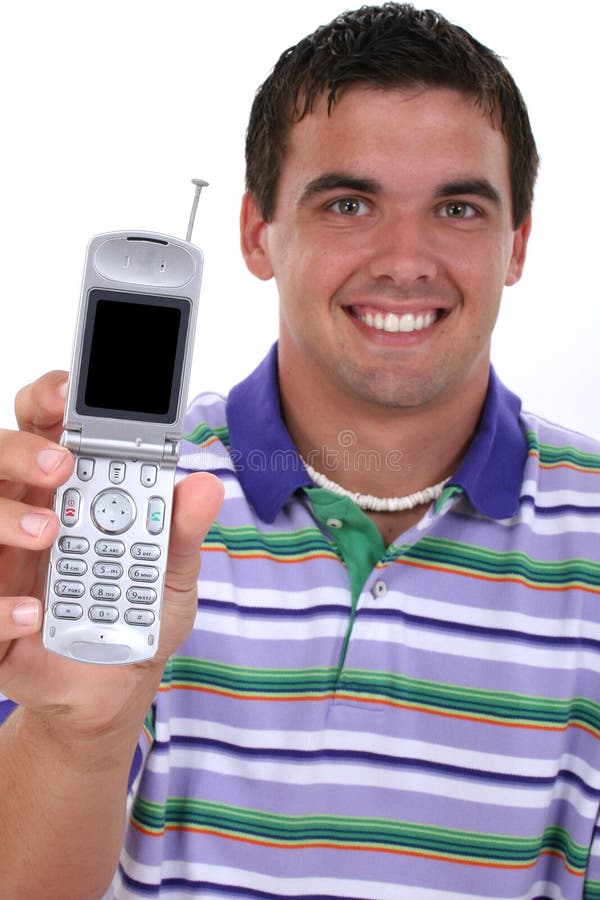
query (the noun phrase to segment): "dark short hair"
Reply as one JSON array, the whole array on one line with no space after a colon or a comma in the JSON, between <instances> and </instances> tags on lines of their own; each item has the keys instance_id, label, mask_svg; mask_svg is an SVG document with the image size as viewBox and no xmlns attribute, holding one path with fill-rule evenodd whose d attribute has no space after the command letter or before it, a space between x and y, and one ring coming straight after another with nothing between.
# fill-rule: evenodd
<instances>
[{"instance_id":1,"label":"dark short hair","mask_svg":"<svg viewBox=\"0 0 600 900\"><path fill-rule=\"evenodd\" d=\"M288 129L312 110L315 100L326 95L329 113L342 90L353 85L371 85L384 88L438 87L452 88L471 96L501 131L508 145L514 228L518 227L531 210L533 191L539 161L526 107L519 89L498 55L477 41L466 31L432 10L417 10L412 5L389 2L381 6L366 6L344 13L284 52L257 93L252 107L246 138L246 187L254 197L265 221L271 221L275 208L277 187L285 154Z\"/></svg>"}]
</instances>

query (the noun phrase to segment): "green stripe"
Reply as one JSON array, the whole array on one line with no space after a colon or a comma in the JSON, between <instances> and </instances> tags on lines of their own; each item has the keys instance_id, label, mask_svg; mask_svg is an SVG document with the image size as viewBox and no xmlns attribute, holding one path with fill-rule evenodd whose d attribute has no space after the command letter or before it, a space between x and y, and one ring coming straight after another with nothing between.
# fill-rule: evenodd
<instances>
[{"instance_id":1,"label":"green stripe","mask_svg":"<svg viewBox=\"0 0 600 900\"><path fill-rule=\"evenodd\" d=\"M457 573L471 574L502 580L516 579L532 587L565 589L582 587L600 594L600 563L584 558L573 558L557 562L533 558L520 551L501 552L456 541L428 536L423 536L417 543L394 546L393 551L397 561L413 561L436 568L452 569ZM256 553L283 560L320 554L335 559L340 558L335 548L317 526L282 532L260 532L253 526L228 527L217 523L210 530L204 544L209 549L220 548L235 555ZM393 561L392 555L388 554L386 561Z\"/></svg>"},{"instance_id":2,"label":"green stripe","mask_svg":"<svg viewBox=\"0 0 600 900\"><path fill-rule=\"evenodd\" d=\"M500 579L518 579L531 586L568 588L583 586L600 594L600 563L583 558L573 558L558 562L535 559L519 551L501 552L446 539L424 536L415 545L400 545L399 549L404 559L417 561L421 563L453 569L458 572L473 573Z\"/></svg>"},{"instance_id":3,"label":"green stripe","mask_svg":"<svg viewBox=\"0 0 600 900\"><path fill-rule=\"evenodd\" d=\"M592 472L600 471L600 456L596 454L582 451L570 445L555 446L539 442L535 432L527 432L527 439L529 453L533 451L537 453L542 464L549 465L572 464Z\"/></svg>"},{"instance_id":4,"label":"green stripe","mask_svg":"<svg viewBox=\"0 0 600 900\"><path fill-rule=\"evenodd\" d=\"M215 437L219 439L227 449L230 447L229 434L227 426L215 427L209 427L205 422L200 422L189 435L186 435L186 440L200 446L205 445L213 441Z\"/></svg>"},{"instance_id":5,"label":"green stripe","mask_svg":"<svg viewBox=\"0 0 600 900\"><path fill-rule=\"evenodd\" d=\"M549 827L540 836L522 837L465 831L390 819L320 815L294 816L265 812L203 800L170 797L164 805L138 798L133 811L133 818L139 827L156 834L167 828L171 830L197 829L213 831L225 837L267 842L279 846L304 846L314 844L332 844L340 849L392 850L452 858L467 862L525 866L533 865L543 851L558 852L577 873L585 871L589 848L575 842L565 828Z\"/></svg>"},{"instance_id":6,"label":"green stripe","mask_svg":"<svg viewBox=\"0 0 600 900\"><path fill-rule=\"evenodd\" d=\"M340 691L353 693L358 697L376 700L388 699L399 704L413 705L435 711L495 720L500 723L529 725L550 728L565 728L570 725L578 724L600 734L600 705L584 697L573 697L566 700L547 697L478 689L407 678L391 672L377 673L369 671L350 670L343 674L339 687Z\"/></svg>"},{"instance_id":7,"label":"green stripe","mask_svg":"<svg viewBox=\"0 0 600 900\"><path fill-rule=\"evenodd\" d=\"M219 547L233 554L261 553L284 560L293 557L309 557L314 554L325 555L333 559L338 559L330 543L318 527L307 527L293 531L277 532L260 532L253 526L228 527L217 523L210 530L205 540L205 546L209 549Z\"/></svg>"},{"instance_id":8,"label":"green stripe","mask_svg":"<svg viewBox=\"0 0 600 900\"><path fill-rule=\"evenodd\" d=\"M155 723L155 708L153 704L150 708L145 718L144 727L148 732L153 742L156 738Z\"/></svg>"},{"instance_id":9,"label":"green stripe","mask_svg":"<svg viewBox=\"0 0 600 900\"><path fill-rule=\"evenodd\" d=\"M584 885L583 894L583 900L600 900L600 881L596 880L592 881L590 880L586 880Z\"/></svg>"},{"instance_id":10,"label":"green stripe","mask_svg":"<svg viewBox=\"0 0 600 900\"><path fill-rule=\"evenodd\" d=\"M389 702L452 715L466 715L509 724L558 729L578 724L600 735L600 704L583 697L564 699L474 688L410 678L391 672L376 672L368 670L345 669L337 682L338 667L294 669L240 667L187 657L178 656L170 659L163 678L163 686L178 685L201 689L211 689L239 695L252 695L268 699L275 696L282 699L313 698L329 695L335 690L363 702Z\"/></svg>"},{"instance_id":11,"label":"green stripe","mask_svg":"<svg viewBox=\"0 0 600 900\"><path fill-rule=\"evenodd\" d=\"M247 667L239 667L192 658L176 656L170 658L164 673L162 685L176 684L191 687L205 687L239 694L286 695L291 698L298 694L308 694L312 695L328 693L334 690L337 676L337 667L326 668L288 669L251 669Z\"/></svg>"}]
</instances>

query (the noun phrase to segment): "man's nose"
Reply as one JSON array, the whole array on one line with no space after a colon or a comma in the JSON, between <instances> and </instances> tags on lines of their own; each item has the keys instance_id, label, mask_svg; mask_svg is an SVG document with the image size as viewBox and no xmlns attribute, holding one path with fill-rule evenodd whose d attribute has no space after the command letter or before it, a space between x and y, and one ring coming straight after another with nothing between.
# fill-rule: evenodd
<instances>
[{"instance_id":1,"label":"man's nose","mask_svg":"<svg viewBox=\"0 0 600 900\"><path fill-rule=\"evenodd\" d=\"M438 272L438 263L432 235L426 224L419 217L411 215L400 215L383 219L369 237L369 243L367 247L369 275L377 281L388 281L400 286L432 280Z\"/></svg>"}]
</instances>

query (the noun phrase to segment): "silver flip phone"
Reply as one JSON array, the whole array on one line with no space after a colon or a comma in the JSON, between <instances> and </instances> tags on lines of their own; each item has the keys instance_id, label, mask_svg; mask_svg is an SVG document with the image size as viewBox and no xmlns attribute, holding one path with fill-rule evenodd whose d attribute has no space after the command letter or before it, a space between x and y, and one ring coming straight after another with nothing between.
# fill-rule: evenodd
<instances>
[{"instance_id":1,"label":"silver flip phone","mask_svg":"<svg viewBox=\"0 0 600 900\"><path fill-rule=\"evenodd\" d=\"M56 491L54 507L60 521L60 533L51 550L46 588L43 643L50 652L87 663L122 664L151 659L157 650L169 535L173 487L185 410L203 262L202 252L189 242L199 193L205 182L195 181L197 190L186 241L154 232L116 231L95 236L88 244L62 441L75 455L75 470L68 482Z\"/></svg>"}]
</instances>

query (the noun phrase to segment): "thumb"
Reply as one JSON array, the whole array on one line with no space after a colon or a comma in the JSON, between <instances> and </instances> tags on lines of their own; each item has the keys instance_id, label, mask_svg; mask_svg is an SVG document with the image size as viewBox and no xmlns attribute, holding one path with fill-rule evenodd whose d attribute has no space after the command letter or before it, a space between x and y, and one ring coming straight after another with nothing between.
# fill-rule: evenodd
<instances>
[{"instance_id":1,"label":"thumb","mask_svg":"<svg viewBox=\"0 0 600 900\"><path fill-rule=\"evenodd\" d=\"M178 483L175 488L166 580L167 587L178 592L195 588L199 565L199 554L201 543L219 511L224 495L223 485L217 477L208 473L194 473Z\"/></svg>"}]
</instances>

